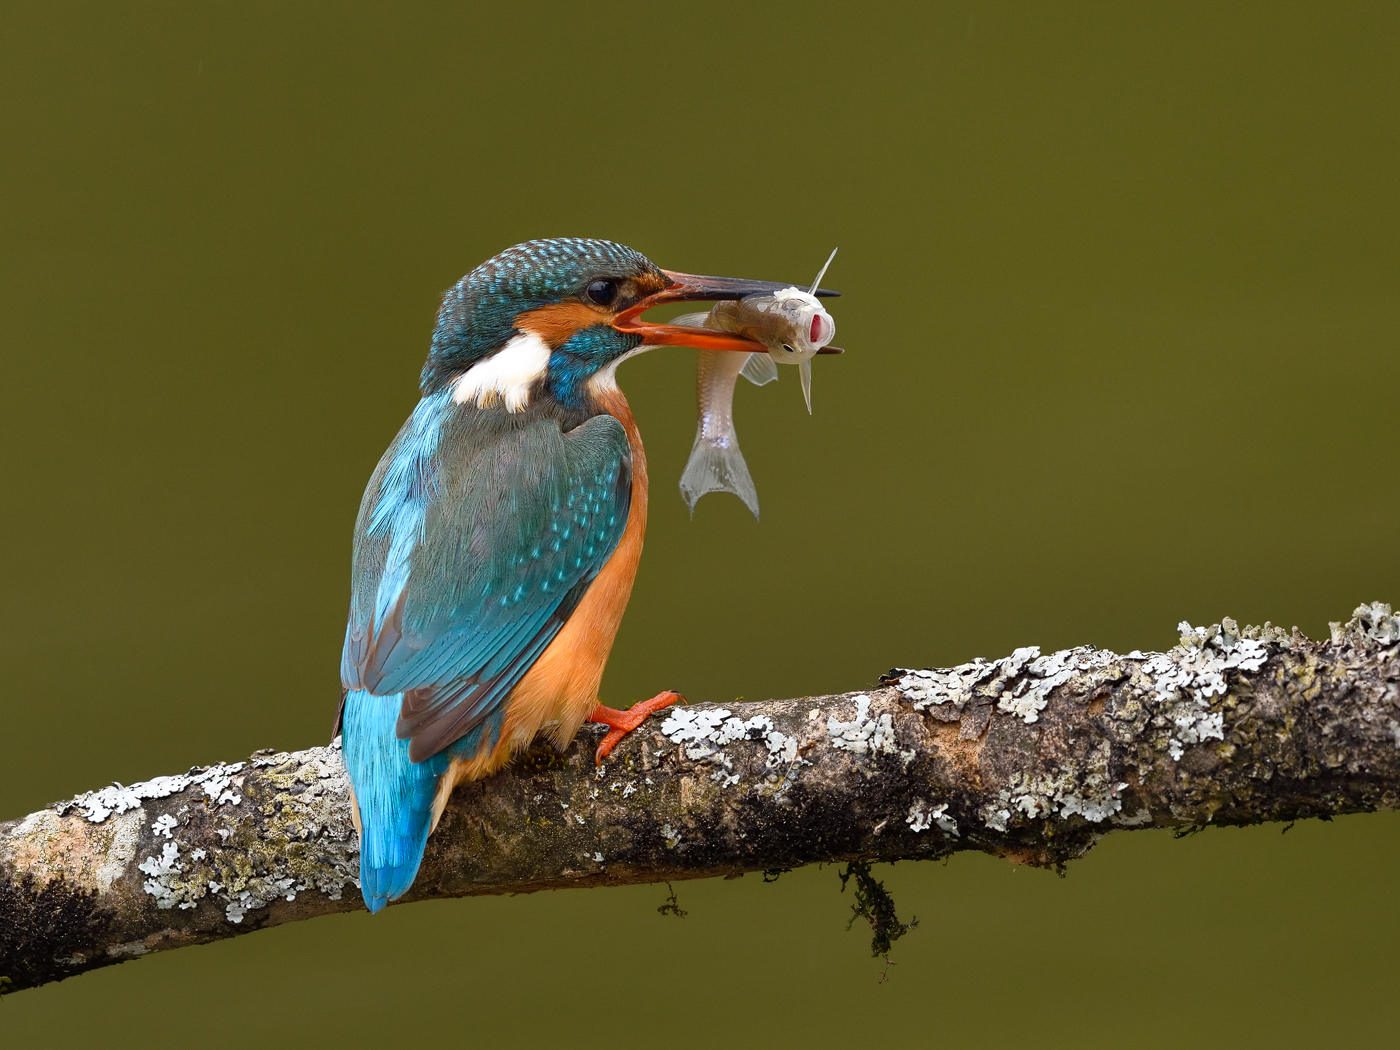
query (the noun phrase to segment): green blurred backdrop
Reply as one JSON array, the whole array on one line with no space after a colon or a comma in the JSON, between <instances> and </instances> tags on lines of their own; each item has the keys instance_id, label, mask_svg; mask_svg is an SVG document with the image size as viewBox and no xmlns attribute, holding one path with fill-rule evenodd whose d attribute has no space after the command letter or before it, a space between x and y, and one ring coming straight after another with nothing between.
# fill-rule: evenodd
<instances>
[{"instance_id":1,"label":"green blurred backdrop","mask_svg":"<svg viewBox=\"0 0 1400 1050\"><path fill-rule=\"evenodd\" d=\"M733 497L707 496L691 521L674 487L693 438L693 354L663 350L626 367L622 376L647 440L654 481L648 551L603 693L621 706L668 686L710 701L863 688L890 664L947 664L1025 644L1166 648L1180 619L1296 623L1314 637L1364 599L1400 601L1396 471L1400 249L1400 10L1393 4L995 4L440 5L4 5L0 53L0 426L3 430L0 620L5 675L0 814L14 817L78 790L326 739L335 702L353 519L364 481L412 404L438 297L459 275L506 245L538 235L610 236L673 268L806 282L834 244L840 358L817 361L811 419L793 379L739 393L739 429L765 508L757 525ZM317 921L129 964L0 1001L5 1045L125 1047L176 1036L213 1048L267 1044L573 1046L1295 1046L1383 1044L1400 1023L1399 821L1389 814L1279 828L1111 837L1063 879L974 855L886 872L902 911L922 918L883 985L832 869L677 887L688 918L659 917L660 887L433 903Z\"/></svg>"}]
</instances>

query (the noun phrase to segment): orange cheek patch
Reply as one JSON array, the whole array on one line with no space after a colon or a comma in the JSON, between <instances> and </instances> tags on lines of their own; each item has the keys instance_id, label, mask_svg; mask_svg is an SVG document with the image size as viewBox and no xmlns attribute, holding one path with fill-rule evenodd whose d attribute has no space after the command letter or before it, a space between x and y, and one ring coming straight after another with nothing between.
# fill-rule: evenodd
<instances>
[{"instance_id":1,"label":"orange cheek patch","mask_svg":"<svg viewBox=\"0 0 1400 1050\"><path fill-rule=\"evenodd\" d=\"M546 306L521 314L516 321L516 327L536 334L552 349L560 346L581 329L599 324L610 323L614 317L611 313L582 302L565 302Z\"/></svg>"}]
</instances>

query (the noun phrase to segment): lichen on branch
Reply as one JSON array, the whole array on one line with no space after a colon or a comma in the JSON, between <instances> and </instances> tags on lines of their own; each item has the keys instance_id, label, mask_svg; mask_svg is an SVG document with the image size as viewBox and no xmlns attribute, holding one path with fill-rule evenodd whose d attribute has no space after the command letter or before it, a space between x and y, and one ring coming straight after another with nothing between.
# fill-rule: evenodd
<instances>
[{"instance_id":1,"label":"lichen on branch","mask_svg":"<svg viewBox=\"0 0 1400 1050\"><path fill-rule=\"evenodd\" d=\"M1115 653L1086 646L1043 655L1035 645L947 669L896 669L864 692L672 709L626 739L603 769L590 760L601 730L587 729L564 754L536 747L496 777L459 787L433 838L409 900L780 871L815 862L844 862L855 878L874 861L935 858L974 848L1028 864L1057 867L1081 855L1107 831L1154 827L1192 828L1393 808L1400 802L1400 621L1385 604L1364 605L1320 643L1273 627L1181 626L1181 642L1168 653ZM297 752L262 751L247 760L90 792L0 826L0 991L29 987L140 955L363 906L357 889L358 845L348 812L348 779L334 745ZM878 943L905 928L864 879L856 879Z\"/></svg>"}]
</instances>

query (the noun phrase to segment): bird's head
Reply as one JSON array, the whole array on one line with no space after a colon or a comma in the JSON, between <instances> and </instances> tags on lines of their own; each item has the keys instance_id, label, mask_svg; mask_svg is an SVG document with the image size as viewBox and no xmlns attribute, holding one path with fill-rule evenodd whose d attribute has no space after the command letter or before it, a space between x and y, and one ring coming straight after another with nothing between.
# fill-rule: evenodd
<instances>
[{"instance_id":1,"label":"bird's head","mask_svg":"<svg viewBox=\"0 0 1400 1050\"><path fill-rule=\"evenodd\" d=\"M534 240L509 248L476 268L445 294L422 377L423 394L432 394L452 385L455 400L484 406L500 400L508 410L519 411L541 388L564 404L582 402L601 384L610 384L615 367L622 359L655 345L673 345L744 352L764 351L762 345L732 334L691 327L652 324L641 320L643 311L665 303L692 300L730 300L787 288L785 283L700 276L662 270L640 253L612 241L578 238Z\"/></svg>"}]
</instances>

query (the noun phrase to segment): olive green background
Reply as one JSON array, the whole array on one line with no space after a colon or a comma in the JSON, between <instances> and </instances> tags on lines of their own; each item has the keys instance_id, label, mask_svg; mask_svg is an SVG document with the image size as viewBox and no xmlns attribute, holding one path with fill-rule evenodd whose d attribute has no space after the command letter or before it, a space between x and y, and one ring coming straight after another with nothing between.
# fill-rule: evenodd
<instances>
[{"instance_id":1,"label":"olive green background","mask_svg":"<svg viewBox=\"0 0 1400 1050\"><path fill-rule=\"evenodd\" d=\"M693 353L663 349L622 370L651 457L651 525L642 571L603 689L618 706L673 686L702 701L860 689L891 664L948 664L1026 644L1167 648L1179 619L1295 623L1315 637L1365 599L1400 602L1396 414L1400 325L1400 10L1392 4L386 5L3 5L0 38L0 660L0 815L17 816L79 790L326 740L337 693L352 522L365 479L412 404L438 296L465 271L510 243L553 234L613 237L673 269L808 282L832 245L840 358L817 360L811 419L790 370L776 386L740 389L738 425L765 512L758 525L732 496L707 496L691 521L675 488L694 433ZM0 1039L10 1046L282 1045L1131 1047L1382 1045L1400 1026L1400 822L1388 813L1296 827L1112 836L1061 879L978 855L884 870L902 913L920 917L883 985L832 868L677 887L685 919L657 915L662 886L431 903L320 920L128 964L0 1001Z\"/></svg>"}]
</instances>

